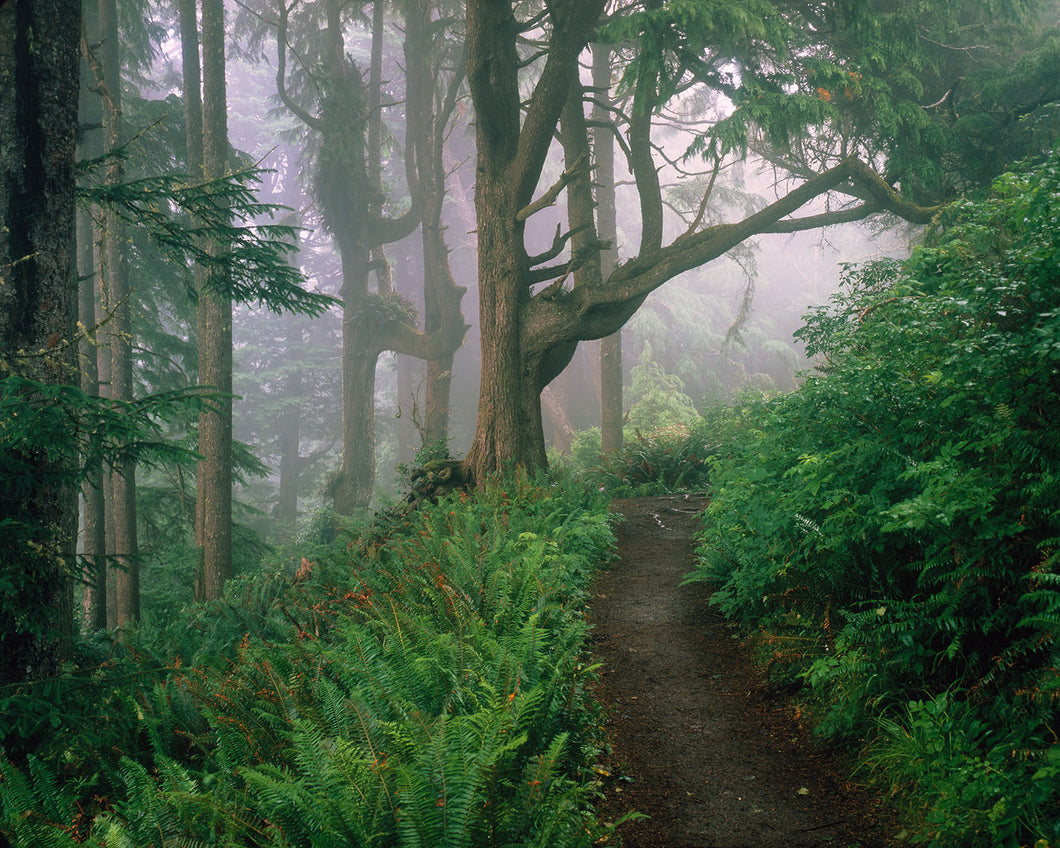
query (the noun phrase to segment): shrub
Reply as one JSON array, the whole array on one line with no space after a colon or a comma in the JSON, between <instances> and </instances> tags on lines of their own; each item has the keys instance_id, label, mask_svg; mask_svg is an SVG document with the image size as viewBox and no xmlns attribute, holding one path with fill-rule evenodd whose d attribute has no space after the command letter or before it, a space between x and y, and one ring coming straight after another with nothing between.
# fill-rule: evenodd
<instances>
[{"instance_id":1,"label":"shrub","mask_svg":"<svg viewBox=\"0 0 1060 848\"><path fill-rule=\"evenodd\" d=\"M700 578L719 582L715 600L728 615L796 639L783 665L814 687L830 706L822 728L843 737L877 734L872 761L905 795L922 801L920 838L931 845L1016 845L1060 838L1060 804L1055 727L1060 726L1060 580L1056 559L1060 537L1060 441L1055 424L1060 412L1060 161L1054 160L1037 172L1000 177L990 198L957 204L907 263L879 263L851 273L830 307L812 312L800 336L825 363L793 394L745 406L742 435L716 460L713 498L702 534Z\"/></svg>"},{"instance_id":2,"label":"shrub","mask_svg":"<svg viewBox=\"0 0 1060 848\"><path fill-rule=\"evenodd\" d=\"M589 846L597 835L590 814L598 716L586 690L594 670L585 664L582 610L594 564L606 556L613 540L602 500L515 477L483 492L425 505L385 543L361 555L342 537L314 561L303 558L296 573L265 573L232 580L223 600L188 611L164 629L141 631L126 650L114 645L115 659L56 682L69 693L55 701L60 709L81 680L84 712L107 711L81 731L59 719L48 740L18 768L0 757L0 834L18 845L223 845L292 846L518 844L548 846ZM114 693L105 705L96 699L106 691Z\"/></svg>"}]
</instances>

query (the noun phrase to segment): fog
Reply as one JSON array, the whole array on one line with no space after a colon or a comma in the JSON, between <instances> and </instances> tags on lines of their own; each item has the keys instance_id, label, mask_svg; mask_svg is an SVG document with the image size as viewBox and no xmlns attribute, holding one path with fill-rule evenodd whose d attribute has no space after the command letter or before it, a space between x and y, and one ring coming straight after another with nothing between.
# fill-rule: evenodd
<instances>
[{"instance_id":1,"label":"fog","mask_svg":"<svg viewBox=\"0 0 1060 848\"><path fill-rule=\"evenodd\" d=\"M906 254L916 233L891 221L891 225L849 224L789 235L760 235L723 258L681 275L652 294L622 332L626 416L637 399L630 394L636 369L654 362L700 410L750 388L768 392L790 390L809 363L792 335L809 307L824 303L840 284L844 265ZM314 509L326 502L325 487L341 456L341 307L315 319L275 315L261 308L239 306L235 317L235 436L252 447L270 471L265 478L244 480L241 497L262 514L255 521L265 530L280 513L290 520L290 507L281 507L280 474L284 440L295 426L298 455L297 513ZM313 193L314 141L277 98L275 45L248 35L247 13L236 28L228 67L230 140L233 147L266 171L260 199L286 207L302 231L293 261L306 276L309 288L340 297L342 272L337 249ZM465 104L449 128L445 150L446 192L443 220L454 281L467 289L461 307L469 330L453 358L448 449L455 457L467 452L475 427L479 374L479 330L475 232L473 116ZM375 399L377 491L384 501L397 495L402 481L394 467L411 464L421 443L427 377L423 361L385 352L378 361ZM685 154L697 136L727 105L697 103L688 99L657 120L666 125L656 157L667 206L666 239L684 231L709 176L700 157ZM600 425L598 342L583 342L566 371L544 392L546 434L550 440L569 425L575 432ZM383 178L389 212L407 209L408 187L404 171L405 114L399 25L391 22L386 29L383 107ZM731 157L717 175L705 224L737 219L775 199L792 182L752 151L744 161ZM421 330L424 316L422 248L418 229L402 240L383 246L395 290L415 306ZM619 261L636 253L640 236L640 214L634 182L619 151L616 184ZM566 229L565 195L561 193L554 205L528 220L526 245L529 254L547 250L558 227ZM153 75L161 92L179 92L179 48L164 49ZM367 62L371 36L362 24L347 27L347 51L356 62ZM537 190L541 193L564 170L558 142ZM292 375L297 372L298 397L291 396Z\"/></svg>"}]
</instances>

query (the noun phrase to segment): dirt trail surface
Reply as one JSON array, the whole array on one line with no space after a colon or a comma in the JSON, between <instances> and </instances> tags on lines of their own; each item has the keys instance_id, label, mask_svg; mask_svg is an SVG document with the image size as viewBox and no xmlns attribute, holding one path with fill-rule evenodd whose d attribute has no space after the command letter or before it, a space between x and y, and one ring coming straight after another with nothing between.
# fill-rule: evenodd
<instances>
[{"instance_id":1,"label":"dirt trail surface","mask_svg":"<svg viewBox=\"0 0 1060 848\"><path fill-rule=\"evenodd\" d=\"M619 559L596 579L591 610L595 659L605 664L596 692L608 713L608 735L612 751L604 765L610 773L601 812L608 822L633 809L651 817L622 824L617 832L624 848L797 848L804 846L883 848L885 826L876 819L870 800L849 783L843 768L815 746L790 703L756 673L750 653L709 602L709 590L704 584L678 585L692 567L692 539L705 498L695 495L617 501L612 508L626 517L617 527Z\"/></svg>"}]
</instances>

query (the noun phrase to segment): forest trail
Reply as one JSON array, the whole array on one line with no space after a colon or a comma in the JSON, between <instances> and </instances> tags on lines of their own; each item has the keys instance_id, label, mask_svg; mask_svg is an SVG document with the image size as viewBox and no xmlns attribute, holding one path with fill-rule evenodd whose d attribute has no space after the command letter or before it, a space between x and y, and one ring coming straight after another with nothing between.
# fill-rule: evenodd
<instances>
[{"instance_id":1,"label":"forest trail","mask_svg":"<svg viewBox=\"0 0 1060 848\"><path fill-rule=\"evenodd\" d=\"M800 848L804 846L879 848L888 844L870 798L850 783L841 764L814 745L795 708L756 672L750 653L717 611L708 605L710 590L705 584L679 585L692 566L693 539L704 496L676 496L616 501L611 508L626 517L617 526L618 560L595 579L591 609L593 654L604 667L595 693L608 712L607 733L612 750L605 762L609 776L600 815L609 822L634 809L650 817L621 825L617 831L625 848Z\"/></svg>"}]
</instances>

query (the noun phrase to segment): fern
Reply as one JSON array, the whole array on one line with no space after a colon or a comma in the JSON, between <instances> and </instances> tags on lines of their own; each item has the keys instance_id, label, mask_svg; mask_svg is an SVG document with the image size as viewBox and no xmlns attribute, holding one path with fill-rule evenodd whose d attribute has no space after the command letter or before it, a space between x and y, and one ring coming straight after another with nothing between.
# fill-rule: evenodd
<instances>
[{"instance_id":1,"label":"fern","mask_svg":"<svg viewBox=\"0 0 1060 848\"><path fill-rule=\"evenodd\" d=\"M0 760L0 835L6 836L15 846L50 848L66 848L77 843L75 806L72 797L63 793L53 773L36 758L31 756L28 761L28 776L11 764L6 758Z\"/></svg>"}]
</instances>

